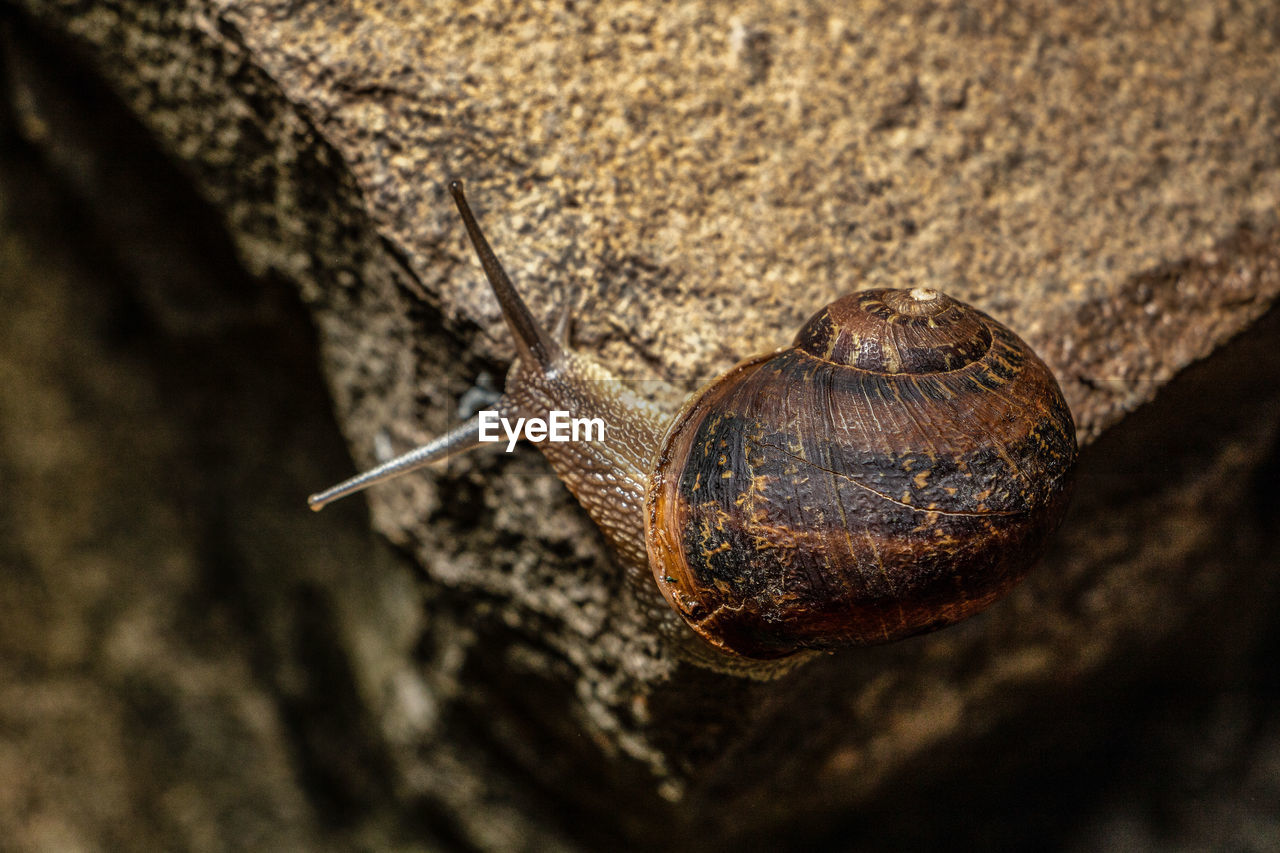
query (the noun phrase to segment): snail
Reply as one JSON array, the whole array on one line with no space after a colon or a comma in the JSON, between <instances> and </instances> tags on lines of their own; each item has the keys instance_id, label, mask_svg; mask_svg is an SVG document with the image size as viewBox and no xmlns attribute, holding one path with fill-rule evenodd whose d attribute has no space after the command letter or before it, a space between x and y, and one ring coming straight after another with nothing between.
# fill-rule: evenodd
<instances>
[{"instance_id":1,"label":"snail","mask_svg":"<svg viewBox=\"0 0 1280 853\"><path fill-rule=\"evenodd\" d=\"M456 180L449 188L513 337L517 353L496 408L503 418L544 416L555 410L600 417L606 425L604 441L538 443L551 465L611 542L631 580L666 602L659 620L688 660L722 671L767 678L820 651L887 642L950 625L983 609L1012 588L1039 558L1066 510L1077 453L1074 422L1052 372L1016 334L987 315L932 288L866 290L845 295L813 314L787 348L748 359L693 394L675 414L625 388L602 364L569 348L565 321L553 335L536 322L492 252ZM480 444L479 414L445 435L308 499L313 508Z\"/></svg>"}]
</instances>

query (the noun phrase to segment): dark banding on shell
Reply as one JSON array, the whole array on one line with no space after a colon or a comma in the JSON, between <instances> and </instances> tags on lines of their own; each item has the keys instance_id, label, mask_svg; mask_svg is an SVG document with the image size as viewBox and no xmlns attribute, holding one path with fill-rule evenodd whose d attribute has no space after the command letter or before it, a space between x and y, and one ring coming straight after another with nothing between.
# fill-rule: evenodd
<instances>
[{"instance_id":1,"label":"dark banding on shell","mask_svg":"<svg viewBox=\"0 0 1280 853\"><path fill-rule=\"evenodd\" d=\"M1074 423L1050 370L1014 333L975 309L933 291L867 291L842 298L816 314L787 351L742 363L685 405L665 437L646 500L646 540L655 577L668 602L708 641L729 653L758 660L782 657L801 651L891 641L958 621L990 604L1018 581L1038 558L1065 510L1076 453Z\"/></svg>"}]
</instances>

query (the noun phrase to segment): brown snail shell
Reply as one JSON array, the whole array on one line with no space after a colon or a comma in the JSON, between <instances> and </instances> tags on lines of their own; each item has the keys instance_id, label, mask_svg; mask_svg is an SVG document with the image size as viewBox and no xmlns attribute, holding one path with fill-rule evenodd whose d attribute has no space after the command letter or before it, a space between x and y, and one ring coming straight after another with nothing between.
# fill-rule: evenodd
<instances>
[{"instance_id":1,"label":"brown snail shell","mask_svg":"<svg viewBox=\"0 0 1280 853\"><path fill-rule=\"evenodd\" d=\"M1073 421L1053 374L1020 338L985 314L932 289L858 291L815 313L787 350L743 362L686 403L664 437L646 499L646 542L655 579L666 600L700 636L724 652L752 659L782 658L802 650L886 642L954 623L986 607L1020 580L1040 555L1066 509L1077 450Z\"/></svg>"}]
</instances>

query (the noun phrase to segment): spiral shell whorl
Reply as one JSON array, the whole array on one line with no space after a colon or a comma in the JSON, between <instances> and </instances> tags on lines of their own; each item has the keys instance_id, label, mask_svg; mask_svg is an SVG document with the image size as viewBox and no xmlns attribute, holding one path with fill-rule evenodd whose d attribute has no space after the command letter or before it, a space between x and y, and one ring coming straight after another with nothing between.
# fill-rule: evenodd
<instances>
[{"instance_id":1,"label":"spiral shell whorl","mask_svg":"<svg viewBox=\"0 0 1280 853\"><path fill-rule=\"evenodd\" d=\"M823 308L802 327L793 342L795 347L823 360L877 373L900 374L920 374L952 371L981 359L991 347L991 333L978 314L945 294L925 288L914 288L910 290L870 290L848 295Z\"/></svg>"}]
</instances>

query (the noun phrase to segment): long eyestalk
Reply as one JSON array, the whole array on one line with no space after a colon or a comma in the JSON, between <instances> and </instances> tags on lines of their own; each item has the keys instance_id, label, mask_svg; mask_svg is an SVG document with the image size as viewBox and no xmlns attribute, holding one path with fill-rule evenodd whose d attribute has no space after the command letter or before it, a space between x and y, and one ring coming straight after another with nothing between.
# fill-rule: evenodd
<instances>
[{"instance_id":1,"label":"long eyestalk","mask_svg":"<svg viewBox=\"0 0 1280 853\"><path fill-rule=\"evenodd\" d=\"M452 454L464 452L478 446L480 427L478 414L449 432L427 443L330 488L308 497L308 506L317 512L330 502L363 490L371 486L427 466Z\"/></svg>"},{"instance_id":2,"label":"long eyestalk","mask_svg":"<svg viewBox=\"0 0 1280 853\"><path fill-rule=\"evenodd\" d=\"M544 373L551 371L563 355L560 345L542 329L518 294L483 234L465 198L462 182L454 180L450 185L450 191L461 215L465 227L513 336L520 359ZM308 497L308 506L317 511L333 501L401 475L421 468L455 453L465 452L480 444L478 414L444 435L344 482Z\"/></svg>"},{"instance_id":3,"label":"long eyestalk","mask_svg":"<svg viewBox=\"0 0 1280 853\"><path fill-rule=\"evenodd\" d=\"M547 372L562 354L559 346L538 324L517 292L480 229L465 197L462 181L455 180L450 183L450 191L506 321L511 330L520 356L529 366L536 366L540 372Z\"/></svg>"}]
</instances>

